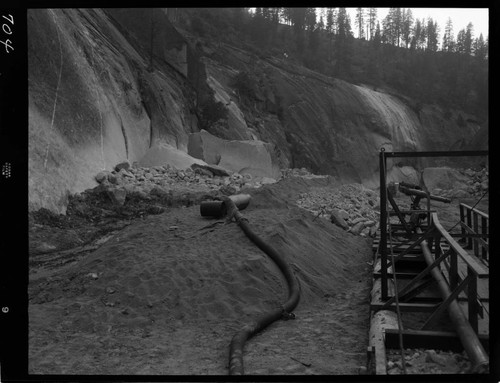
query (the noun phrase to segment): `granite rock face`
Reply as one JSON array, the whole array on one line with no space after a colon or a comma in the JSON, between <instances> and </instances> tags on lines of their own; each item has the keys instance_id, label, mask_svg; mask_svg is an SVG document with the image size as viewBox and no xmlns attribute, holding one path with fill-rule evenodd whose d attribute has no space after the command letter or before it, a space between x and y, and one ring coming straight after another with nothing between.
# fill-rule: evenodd
<instances>
[{"instance_id":1,"label":"granite rock face","mask_svg":"<svg viewBox=\"0 0 500 383\"><path fill-rule=\"evenodd\" d=\"M417 105L414 101L386 91L331 78L297 65L281 57L263 56L239 47L205 40L201 42L173 26L164 13L149 9L33 9L28 11L29 143L29 210L44 207L64 214L69 195L96 186L95 174L112 171L117 164L142 162L145 167L168 164L153 162L166 153L187 167L199 160L231 171L276 181L284 168L304 168L313 173L331 175L346 183L361 183L368 187L378 186L378 157L380 149L403 151L416 150L487 149L487 126L480 126L475 118L458 111L445 111L434 105ZM414 159L387 162L389 179L411 181L423 168L445 166ZM220 103L227 112L227 121L213 123L217 137L200 130L200 103L208 98ZM234 79L243 72L247 73L253 93L248 98L240 93ZM150 28L140 20L155 20L157 28L153 45L155 59L152 64L143 54L150 49ZM169 150L157 149L163 145Z\"/></svg>"}]
</instances>

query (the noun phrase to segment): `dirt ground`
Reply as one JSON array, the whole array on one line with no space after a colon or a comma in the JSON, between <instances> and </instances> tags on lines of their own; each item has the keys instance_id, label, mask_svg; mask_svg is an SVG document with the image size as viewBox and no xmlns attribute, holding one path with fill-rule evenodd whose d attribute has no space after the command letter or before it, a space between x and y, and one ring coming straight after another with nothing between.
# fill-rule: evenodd
<instances>
[{"instance_id":1,"label":"dirt ground","mask_svg":"<svg viewBox=\"0 0 500 383\"><path fill-rule=\"evenodd\" d=\"M72 205L67 216L53 216L43 211L32 215L30 220L29 351L29 372L39 374L152 374L166 375L187 374L227 374L228 348L232 336L246 323L264 311L277 307L287 299L287 286L275 264L248 239L236 224L200 217L199 206L162 207L149 214L132 203L126 204L128 215L117 209L109 208L99 214L101 203L87 199L88 205L77 210L88 214L72 214ZM292 205L298 192L307 190L307 185L300 181L273 184L252 192L251 205L243 212L256 232L285 256L294 269L301 286L301 300L295 311L296 319L276 322L246 343L244 356L245 374L356 374L366 363L366 349L369 320L370 265L371 253L370 240L349 234L324 219L316 219L312 214Z\"/></svg>"},{"instance_id":2,"label":"dirt ground","mask_svg":"<svg viewBox=\"0 0 500 383\"><path fill-rule=\"evenodd\" d=\"M228 373L228 351L231 338L242 326L263 312L277 307L287 299L287 285L275 264L248 239L234 222L201 217L198 202L217 195L184 195L178 201L170 199L167 205L153 199L129 198L123 206L112 206L97 193L71 200L66 217L41 210L30 215L29 356L29 373L39 374L224 375ZM371 239L348 233L327 220L296 206L299 196L312 189L332 190L339 186L327 179L311 180L292 177L262 188L242 190L252 195L250 205L243 213L255 231L284 256L293 268L301 286L301 300L295 311L296 319L276 322L247 342L244 351L245 373L251 375L356 375L364 372L369 324L369 300L372 276ZM440 220L449 229L458 220L458 202L448 205L439 203ZM439 366L430 370L420 369L418 373L439 373ZM487 212L487 197L477 206ZM405 198L397 198L404 207ZM466 200L471 206L476 200Z\"/></svg>"}]
</instances>

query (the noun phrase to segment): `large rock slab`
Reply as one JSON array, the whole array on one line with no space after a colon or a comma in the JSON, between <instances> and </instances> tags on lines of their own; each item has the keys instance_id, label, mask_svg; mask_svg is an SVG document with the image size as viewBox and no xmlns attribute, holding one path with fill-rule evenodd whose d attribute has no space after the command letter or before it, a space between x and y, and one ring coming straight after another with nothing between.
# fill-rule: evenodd
<instances>
[{"instance_id":1,"label":"large rock slab","mask_svg":"<svg viewBox=\"0 0 500 383\"><path fill-rule=\"evenodd\" d=\"M139 166L146 167L162 166L167 164L181 170L184 170L190 167L194 164L207 165L204 161L193 157L188 154L165 143L158 143L150 148L138 163Z\"/></svg>"},{"instance_id":2,"label":"large rock slab","mask_svg":"<svg viewBox=\"0 0 500 383\"><path fill-rule=\"evenodd\" d=\"M188 148L188 154L193 157L204 161L209 164L214 164L231 171L243 174L249 174L255 177L266 177L276 179L280 178L281 174L277 158L274 154L274 145L256 140L248 140L244 141L228 140L221 139L212 135L203 129L201 132L191 134L189 137Z\"/></svg>"}]
</instances>

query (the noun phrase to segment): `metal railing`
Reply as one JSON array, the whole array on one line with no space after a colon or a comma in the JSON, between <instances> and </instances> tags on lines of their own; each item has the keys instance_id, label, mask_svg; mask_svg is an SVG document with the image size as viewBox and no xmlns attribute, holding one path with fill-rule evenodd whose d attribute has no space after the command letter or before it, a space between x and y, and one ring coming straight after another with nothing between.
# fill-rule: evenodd
<instances>
[{"instance_id":1,"label":"metal railing","mask_svg":"<svg viewBox=\"0 0 500 383\"><path fill-rule=\"evenodd\" d=\"M468 320L475 333L478 334L478 317L483 315L482 307L479 300L478 289L478 279L483 278L488 278L489 274L489 270L473 256L472 256L458 244L455 240L443 227L439 221L436 213L432 213L432 225L434 229L434 254L436 259L443 254L447 260L445 264L448 272L445 276L448 281L453 298L456 299L463 290L466 293L468 306ZM448 244L449 248L444 254L442 248L442 244L443 240Z\"/></svg>"},{"instance_id":2,"label":"metal railing","mask_svg":"<svg viewBox=\"0 0 500 383\"><path fill-rule=\"evenodd\" d=\"M489 265L489 215L477 209L463 203L460 203L460 215L461 235L466 241L465 249L472 249L474 255L487 265Z\"/></svg>"},{"instance_id":3,"label":"metal railing","mask_svg":"<svg viewBox=\"0 0 500 383\"><path fill-rule=\"evenodd\" d=\"M395 157L488 156L488 151L440 152L385 152L382 148L379 159L380 165L380 240L377 253L380 257L381 291L381 300L386 302L378 309L382 310L397 307L400 300L410 299L417 296L431 276L438 287L441 297L441 302L431 307L432 313L423 325L422 330L428 330L446 310L471 362L473 372L483 372L489 370L489 357L479 339L479 317L483 318L484 314L481 299L488 298L489 290L482 291L483 296L478 295L478 285L484 286L484 281L489 275L488 267L484 263L488 262L488 222L487 215L466 205L460 206L462 233L453 235L443 228L436 213L430 210L430 200L432 196L428 192L414 188L405 190L415 198L427 198L427 210L421 212L417 201L412 203L413 213L409 223L405 221L404 215L395 202L387 186L387 174L386 159ZM418 246L421 248L423 257L427 266L400 289L395 288L392 298L388 293L389 267L393 267L392 274L396 275L396 261L406 259L408 252ZM394 228L389 219L391 214L386 207L390 203L401 222L402 236L408 239L395 247L390 239ZM464 238L473 251L473 255L459 245L453 236ZM465 292L467 304L467 317L459 306L459 300L463 300ZM424 307L414 304L415 311L423 311ZM423 217L427 218L427 226L419 224ZM394 254L397 249L402 251L394 258ZM390 254L393 262L388 262Z\"/></svg>"}]
</instances>

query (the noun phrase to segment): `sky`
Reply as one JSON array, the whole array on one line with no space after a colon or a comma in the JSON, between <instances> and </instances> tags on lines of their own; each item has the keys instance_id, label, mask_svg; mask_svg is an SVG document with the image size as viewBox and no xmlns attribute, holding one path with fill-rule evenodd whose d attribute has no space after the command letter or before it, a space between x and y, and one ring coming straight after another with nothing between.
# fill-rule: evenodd
<instances>
[{"instance_id":1,"label":"sky","mask_svg":"<svg viewBox=\"0 0 500 383\"><path fill-rule=\"evenodd\" d=\"M439 38L441 42L447 20L449 16L453 24L453 31L455 38L460 29L465 29L470 21L474 26L473 33L474 38L479 36L482 33L485 40L488 35L488 27L489 23L488 8L410 8L412 12L414 19L420 19L429 17L438 23L440 30ZM346 8L351 18L352 29L356 38L358 34L354 24L356 8ZM377 18L381 23L387 14L390 8L378 8Z\"/></svg>"}]
</instances>

